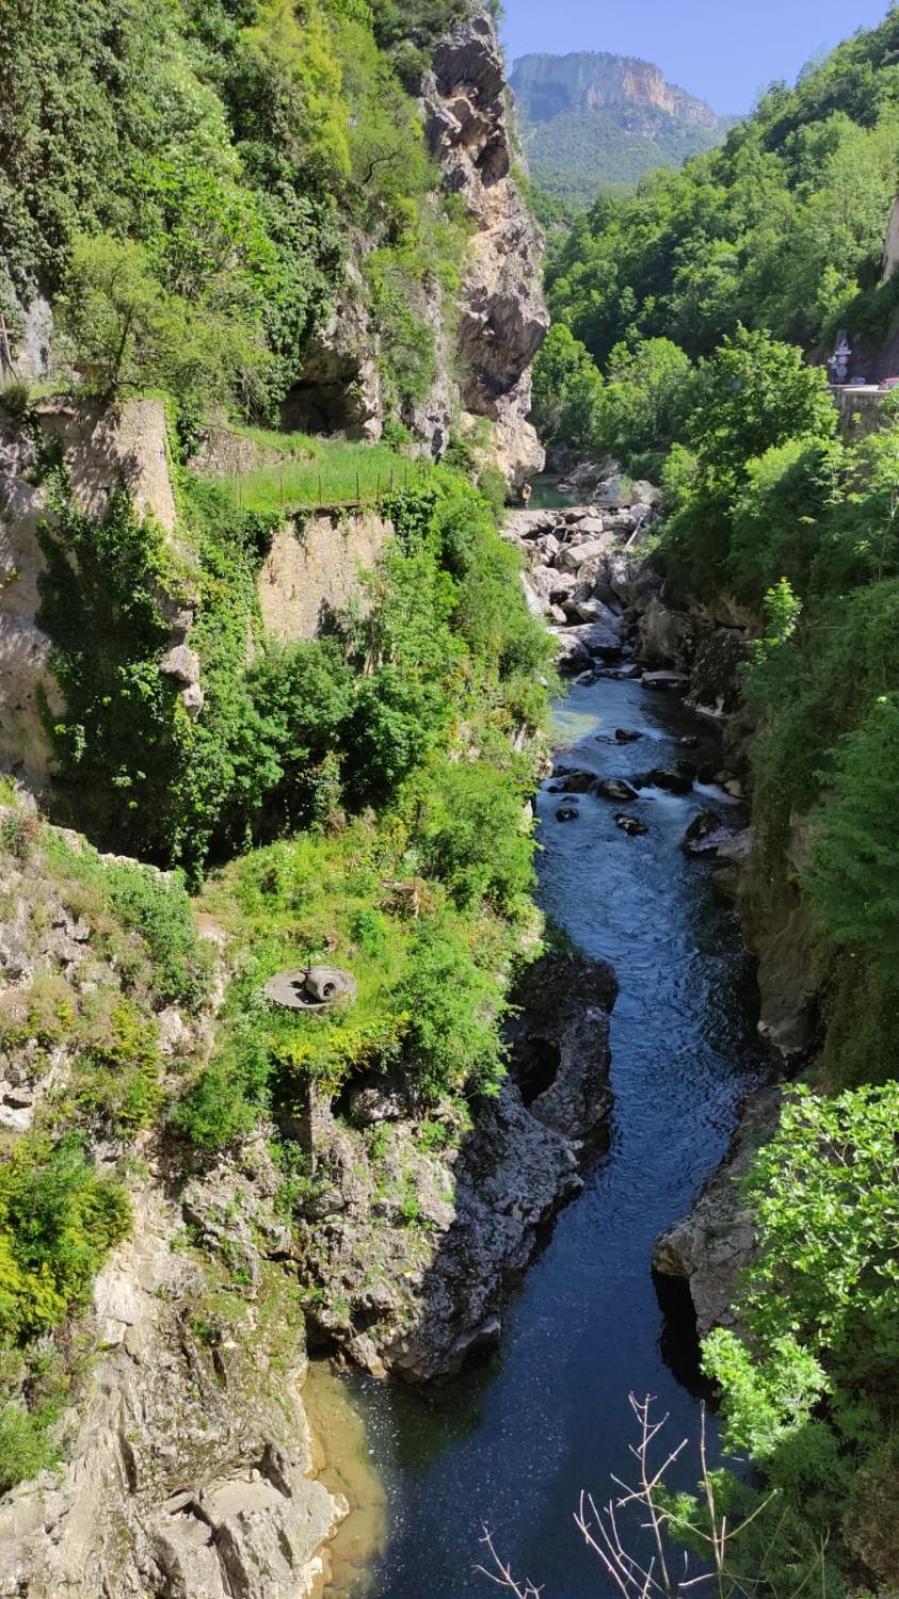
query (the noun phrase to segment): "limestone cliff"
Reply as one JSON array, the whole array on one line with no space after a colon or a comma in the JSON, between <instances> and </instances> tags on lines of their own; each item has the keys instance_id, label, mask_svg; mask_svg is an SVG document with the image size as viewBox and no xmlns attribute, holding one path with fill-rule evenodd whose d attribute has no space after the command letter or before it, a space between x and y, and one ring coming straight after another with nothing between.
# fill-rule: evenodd
<instances>
[{"instance_id":1,"label":"limestone cliff","mask_svg":"<svg viewBox=\"0 0 899 1599\"><path fill-rule=\"evenodd\" d=\"M481 12L458 26L435 50L432 73L424 87L428 143L443 172L445 187L462 196L475 228L459 306L458 351L462 369L459 381L462 402L467 412L490 419L499 467L510 480L518 483L541 468L544 456L533 428L527 422L531 396L530 367L549 325L540 278L541 238L514 178L505 74L492 22Z\"/></svg>"},{"instance_id":2,"label":"limestone cliff","mask_svg":"<svg viewBox=\"0 0 899 1599\"><path fill-rule=\"evenodd\" d=\"M436 345L436 376L422 400L402 406L402 420L435 459L443 455L453 430L470 431L476 419L486 419L490 441L486 454L513 486L542 469L544 454L528 418L531 397L530 366L549 326L541 282L542 239L515 178L505 70L492 20L477 7L433 49L430 69L419 86L428 149L436 161L444 190L461 198L471 230L459 291L449 294L435 276L420 290L414 312ZM380 437L386 417L379 329L367 303L362 265L374 241L357 234L333 316L314 335L304 355L303 372L284 411L287 424L315 432L338 432L372 440Z\"/></svg>"}]
</instances>

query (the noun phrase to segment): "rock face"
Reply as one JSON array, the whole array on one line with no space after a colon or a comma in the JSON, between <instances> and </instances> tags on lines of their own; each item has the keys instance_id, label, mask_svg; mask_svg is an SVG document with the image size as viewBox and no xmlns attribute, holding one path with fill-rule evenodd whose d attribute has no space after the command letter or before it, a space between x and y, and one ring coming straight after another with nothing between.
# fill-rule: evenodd
<instances>
[{"instance_id":1,"label":"rock face","mask_svg":"<svg viewBox=\"0 0 899 1599\"><path fill-rule=\"evenodd\" d=\"M38 442L0 408L0 721L0 768L15 771L34 792L45 790L50 777L50 755L40 708L43 695L54 713L61 709L49 665L49 642L37 623L40 577L44 566L37 529L48 513L45 489L37 480ZM57 446L68 469L74 498L80 509L92 516L103 514L110 492L124 483L132 491L138 511L152 515L170 539L175 540L176 508L167 459L165 414L161 401L126 400L112 413L95 402L55 399L40 403L35 410L41 444ZM173 624L172 644L183 644L185 633Z\"/></svg>"},{"instance_id":2,"label":"rock face","mask_svg":"<svg viewBox=\"0 0 899 1599\"><path fill-rule=\"evenodd\" d=\"M471 435L475 453L502 472L510 486L518 486L541 469L546 456L528 419L531 403L530 365L550 325L541 287L542 238L514 178L505 71L490 15L475 7L436 45L419 90L427 146L437 165L444 189L460 198L472 226L461 289L449 299L434 276L413 293L410 308L430 332L436 357L436 375L425 397L402 405L400 419L434 460L444 455L453 427ZM284 403L282 420L288 428L374 440L381 436L387 405L381 375L381 347L376 323L370 312L364 276L351 259L333 315L309 340L301 376ZM354 241L356 261L373 247L374 240L361 235ZM489 443L481 452L479 419L488 421Z\"/></svg>"},{"instance_id":3,"label":"rock face","mask_svg":"<svg viewBox=\"0 0 899 1599\"><path fill-rule=\"evenodd\" d=\"M546 616L558 641L560 670L570 676L633 656L638 644L640 615L661 586L661 580L647 568L640 551L641 536L651 527L655 514L648 505L624 506L619 503L624 496L623 486L614 477L594 486L594 495L604 496L608 509L603 512L594 504L560 510L519 510L506 517L505 536L520 549L526 563L526 592L532 609Z\"/></svg>"},{"instance_id":4,"label":"rock face","mask_svg":"<svg viewBox=\"0 0 899 1599\"><path fill-rule=\"evenodd\" d=\"M779 1088L769 1088L753 1096L747 1103L728 1156L708 1182L690 1215L663 1235L656 1245L652 1267L661 1275L686 1279L696 1311L698 1333L702 1338L716 1326L737 1327L734 1304L741 1275L750 1263L754 1241L752 1218L739 1188L758 1149L773 1133L778 1120L781 1097Z\"/></svg>"},{"instance_id":5,"label":"rock face","mask_svg":"<svg viewBox=\"0 0 899 1599\"><path fill-rule=\"evenodd\" d=\"M512 484L519 484L542 467L544 454L527 419L531 403L530 365L550 325L542 295L540 271L541 238L511 173L512 161L504 69L493 25L487 14L478 12L458 24L435 49L431 72L423 88L428 146L442 169L445 188L461 196L475 228L459 309L458 349L463 371L460 385L463 408L491 421L496 462Z\"/></svg>"},{"instance_id":6,"label":"rock face","mask_svg":"<svg viewBox=\"0 0 899 1599\"><path fill-rule=\"evenodd\" d=\"M311 1593L324 1568L326 1543L344 1509L311 1475L313 1450L298 1389L306 1361L302 1319L288 1278L274 1260L287 1232L273 1204L282 1178L270 1160L265 1137L190 1184L176 1199L155 1132L117 1134L101 1124L88 1135L92 1159L104 1169L126 1154L136 1158L128 1186L134 1212L130 1237L113 1252L95 1281L92 1307L46 1342L68 1384L68 1406L53 1428L63 1464L0 1498L0 1596L4 1599L232 1599L295 1599ZM27 808L0 809L0 1016L5 1040L0 1062L0 1129L6 1150L16 1136L28 1133L52 1094L72 1097L83 1079L84 1038L69 1024L48 1042L31 1021L36 993L52 991L60 1015L76 1016L85 997L101 992L112 1005L143 958L136 937L114 923L102 898L87 897L76 912L77 863L65 864L85 848L80 836L46 826ZM182 1071L208 1046L212 1020L207 1007L191 1013L146 997L138 1012L142 1038L159 1050L159 1071ZM27 1362L20 1378L12 1367L5 1373L4 1404L30 1372ZM220 1255L200 1250L218 1222Z\"/></svg>"},{"instance_id":7,"label":"rock face","mask_svg":"<svg viewBox=\"0 0 899 1599\"><path fill-rule=\"evenodd\" d=\"M321 1187L301 1225L295 1247L304 1279L310 1283L309 1312L323 1338L337 1343L355 1363L377 1374L393 1373L415 1382L457 1371L471 1350L499 1340L504 1295L525 1269L538 1246L543 1225L582 1186L577 1170L580 1148L602 1129L610 1107L608 1017L617 989L610 967L583 957L558 956L529 969L526 1012L513 1033L513 1068L498 1097L480 1107L473 1131L437 1114L441 1136L398 1105L389 1086L385 1116L378 1114L371 1090L351 1107L351 1123L323 1122L317 1164Z\"/></svg>"},{"instance_id":8,"label":"rock face","mask_svg":"<svg viewBox=\"0 0 899 1599\"><path fill-rule=\"evenodd\" d=\"M309 516L301 525L288 524L278 529L258 577L258 592L263 622L268 635L284 643L314 638L329 612L345 608L350 600L363 601L359 573L372 568L392 531L388 523L372 512L346 517L339 525L328 515Z\"/></svg>"},{"instance_id":9,"label":"rock face","mask_svg":"<svg viewBox=\"0 0 899 1599\"><path fill-rule=\"evenodd\" d=\"M299 1340L279 1357L270 1346L264 1318L274 1312L261 1291L247 1295L236 1326L223 1325L208 1308L206 1274L188 1250L172 1248L183 1229L177 1212L151 1184L139 1198L133 1240L118 1251L96 1281L91 1328L102 1346L90 1394L63 1473L20 1488L0 1506L0 1595L42 1599L124 1599L152 1593L163 1599L298 1599L312 1594L324 1571L323 1548L346 1508L308 1475L314 1454L297 1388L302 1374Z\"/></svg>"},{"instance_id":10,"label":"rock face","mask_svg":"<svg viewBox=\"0 0 899 1599\"><path fill-rule=\"evenodd\" d=\"M282 410L283 427L315 434L343 433L350 438L375 441L381 437L383 422L383 402L378 340L366 309L363 281L357 265L348 263L343 290L326 324L312 335L305 353L301 378L286 397Z\"/></svg>"}]
</instances>

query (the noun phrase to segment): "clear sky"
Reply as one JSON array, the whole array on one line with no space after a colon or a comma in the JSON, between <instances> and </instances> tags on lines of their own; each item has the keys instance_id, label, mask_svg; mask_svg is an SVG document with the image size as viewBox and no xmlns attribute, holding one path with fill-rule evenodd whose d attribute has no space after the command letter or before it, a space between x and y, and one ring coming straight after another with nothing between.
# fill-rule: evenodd
<instances>
[{"instance_id":1,"label":"clear sky","mask_svg":"<svg viewBox=\"0 0 899 1599\"><path fill-rule=\"evenodd\" d=\"M805 63L859 28L880 22L888 11L888 0L505 0L506 18L503 33L509 59L531 52L565 53L583 49L639 56L660 66L668 79L708 101L719 114L748 112L759 92L775 79L794 80Z\"/></svg>"}]
</instances>

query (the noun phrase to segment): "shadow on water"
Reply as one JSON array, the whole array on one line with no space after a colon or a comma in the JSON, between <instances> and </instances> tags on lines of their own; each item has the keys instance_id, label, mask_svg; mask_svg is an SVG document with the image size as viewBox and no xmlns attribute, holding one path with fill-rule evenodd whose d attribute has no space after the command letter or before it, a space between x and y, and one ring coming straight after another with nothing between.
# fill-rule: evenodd
<instances>
[{"instance_id":1,"label":"shadow on water","mask_svg":"<svg viewBox=\"0 0 899 1599\"><path fill-rule=\"evenodd\" d=\"M701 805L729 803L704 791L681 797L645 787L632 808L647 824L646 836L629 839L614 823L615 806L585 793L576 822L556 822L557 800L544 789L539 796L541 903L579 946L615 966L621 990L612 1021L614 1111L608 1150L588 1167L583 1193L564 1211L506 1315L503 1349L453 1382L424 1392L349 1379L388 1501L390 1535L363 1582L330 1588L331 1599L431 1599L477 1599L492 1589L474 1570L482 1521L488 1522L517 1572L544 1586L547 1599L596 1599L611 1589L572 1527L572 1512L584 1487L604 1498L610 1474L627 1475L634 1430L627 1395L653 1393L670 1417L671 1442L698 1435L698 1402L707 1395L699 1370L692 1310L678 1286L654 1281L650 1262L656 1237L684 1213L726 1150L742 1097L764 1070L756 1033L755 985L734 910L711 892L706 864L688 859L679 847L688 822ZM678 700L650 694L638 684L603 680L573 689L556 714L557 739L569 763L604 776L635 777L682 754L680 737L700 738L697 765L716 756L708 728ZM639 731L641 738L621 747L608 737L617 726ZM692 1485L695 1467L686 1463L676 1485Z\"/></svg>"}]
</instances>

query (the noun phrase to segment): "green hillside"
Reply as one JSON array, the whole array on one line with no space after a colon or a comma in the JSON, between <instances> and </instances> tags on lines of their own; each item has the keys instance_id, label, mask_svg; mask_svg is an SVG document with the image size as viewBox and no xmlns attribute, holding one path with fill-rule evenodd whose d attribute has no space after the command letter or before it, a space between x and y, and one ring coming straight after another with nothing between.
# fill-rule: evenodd
<instances>
[{"instance_id":1,"label":"green hillside","mask_svg":"<svg viewBox=\"0 0 899 1599\"><path fill-rule=\"evenodd\" d=\"M611 55L584 52L562 57L543 55L525 57L516 63L511 80L518 105L524 143L532 176L540 189L578 209L588 208L601 186L620 185L632 188L655 167L679 167L688 157L705 152L721 142L732 120L717 117L708 106L666 82L660 71L649 64Z\"/></svg>"}]
</instances>

